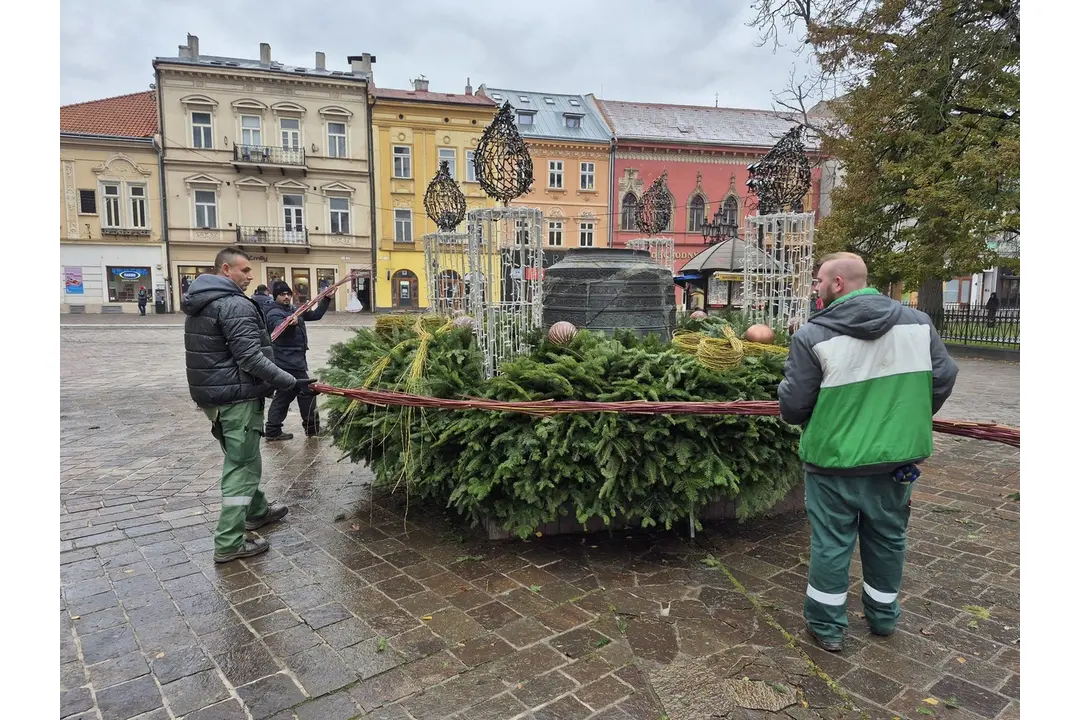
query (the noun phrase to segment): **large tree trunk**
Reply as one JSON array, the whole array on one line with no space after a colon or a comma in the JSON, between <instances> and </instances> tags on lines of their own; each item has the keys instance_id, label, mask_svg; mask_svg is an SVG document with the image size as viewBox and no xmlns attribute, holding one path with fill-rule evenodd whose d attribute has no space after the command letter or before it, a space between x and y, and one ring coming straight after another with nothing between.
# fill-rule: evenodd
<instances>
[{"instance_id":1,"label":"large tree trunk","mask_svg":"<svg viewBox=\"0 0 1080 720\"><path fill-rule=\"evenodd\" d=\"M933 278L922 283L919 288L917 305L918 309L929 314L943 310L943 283L941 279Z\"/></svg>"}]
</instances>

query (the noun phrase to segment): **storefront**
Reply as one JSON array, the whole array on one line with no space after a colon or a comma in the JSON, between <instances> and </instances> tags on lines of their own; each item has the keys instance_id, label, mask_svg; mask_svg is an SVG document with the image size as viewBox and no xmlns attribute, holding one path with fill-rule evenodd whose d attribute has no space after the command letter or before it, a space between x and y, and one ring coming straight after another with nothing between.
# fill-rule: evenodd
<instances>
[{"instance_id":1,"label":"storefront","mask_svg":"<svg viewBox=\"0 0 1080 720\"><path fill-rule=\"evenodd\" d=\"M331 297L330 311L371 312L371 269L369 264L354 262L349 258L314 251L308 254L250 254L254 277L246 293L253 294L258 285L265 284L270 289L275 281L283 280L288 283L293 291L294 303L301 304L355 270L360 277L356 282L342 284ZM173 275L178 281L176 287L176 302L198 275L214 273L214 252L204 252L196 248L178 248L173 246Z\"/></svg>"},{"instance_id":2,"label":"storefront","mask_svg":"<svg viewBox=\"0 0 1080 720\"><path fill-rule=\"evenodd\" d=\"M145 288L150 296L148 304L152 307L156 298L164 299L166 292L164 268L163 247L159 245L143 247L100 245L69 245L61 244L61 313L138 313L137 299L140 289Z\"/></svg>"}]
</instances>

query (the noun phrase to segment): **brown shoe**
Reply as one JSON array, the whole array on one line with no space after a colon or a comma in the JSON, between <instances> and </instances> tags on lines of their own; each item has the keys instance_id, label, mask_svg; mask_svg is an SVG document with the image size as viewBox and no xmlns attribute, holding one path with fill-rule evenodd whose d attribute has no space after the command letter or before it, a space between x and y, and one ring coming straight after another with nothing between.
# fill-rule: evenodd
<instances>
[{"instance_id":1,"label":"brown shoe","mask_svg":"<svg viewBox=\"0 0 1080 720\"><path fill-rule=\"evenodd\" d=\"M835 653L842 652L843 648L843 640L826 640L817 635L810 627L808 623L805 623L805 628L808 634L815 640L816 644L824 650Z\"/></svg>"},{"instance_id":2,"label":"brown shoe","mask_svg":"<svg viewBox=\"0 0 1080 720\"><path fill-rule=\"evenodd\" d=\"M271 435L270 434L264 435L264 439L268 442L290 440L295 436L291 433L279 433Z\"/></svg>"},{"instance_id":3,"label":"brown shoe","mask_svg":"<svg viewBox=\"0 0 1080 720\"><path fill-rule=\"evenodd\" d=\"M261 538L250 540L246 540L242 546L236 550L228 553L220 554L215 551L214 558L214 563L226 563L235 560L254 556L260 554L269 550L270 546L268 541Z\"/></svg>"},{"instance_id":4,"label":"brown shoe","mask_svg":"<svg viewBox=\"0 0 1080 720\"><path fill-rule=\"evenodd\" d=\"M256 518L245 519L245 530L250 531L256 530L266 525L270 524L279 520L289 513L289 509L286 505L278 504L271 504L268 508L266 513Z\"/></svg>"}]
</instances>

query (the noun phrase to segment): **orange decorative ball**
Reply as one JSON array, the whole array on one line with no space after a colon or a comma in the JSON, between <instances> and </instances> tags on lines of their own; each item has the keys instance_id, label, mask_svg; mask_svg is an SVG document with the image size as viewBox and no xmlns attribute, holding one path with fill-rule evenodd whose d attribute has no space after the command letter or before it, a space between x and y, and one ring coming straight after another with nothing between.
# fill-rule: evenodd
<instances>
[{"instance_id":1,"label":"orange decorative ball","mask_svg":"<svg viewBox=\"0 0 1080 720\"><path fill-rule=\"evenodd\" d=\"M776 339L775 333L768 325L760 324L756 324L748 328L743 338L748 341L763 344L772 344Z\"/></svg>"},{"instance_id":2,"label":"orange decorative ball","mask_svg":"<svg viewBox=\"0 0 1080 720\"><path fill-rule=\"evenodd\" d=\"M705 320L708 316L706 312L702 310L697 310L690 314L690 318L696 320Z\"/></svg>"},{"instance_id":3,"label":"orange decorative ball","mask_svg":"<svg viewBox=\"0 0 1080 720\"><path fill-rule=\"evenodd\" d=\"M472 318L466 315L460 315L451 322L454 327L471 327L473 323Z\"/></svg>"},{"instance_id":4,"label":"orange decorative ball","mask_svg":"<svg viewBox=\"0 0 1080 720\"><path fill-rule=\"evenodd\" d=\"M548 338L551 343L562 346L570 343L579 330L571 323L566 321L559 321L552 325L548 332Z\"/></svg>"}]
</instances>

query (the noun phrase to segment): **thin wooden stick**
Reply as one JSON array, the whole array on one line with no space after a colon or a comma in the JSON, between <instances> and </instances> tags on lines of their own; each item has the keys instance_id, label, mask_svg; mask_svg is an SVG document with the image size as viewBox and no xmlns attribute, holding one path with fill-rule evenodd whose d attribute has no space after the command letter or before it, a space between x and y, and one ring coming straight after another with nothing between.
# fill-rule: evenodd
<instances>
[{"instance_id":1,"label":"thin wooden stick","mask_svg":"<svg viewBox=\"0 0 1080 720\"><path fill-rule=\"evenodd\" d=\"M353 271L341 280L328 287L302 305L285 320L274 329L271 334L271 341L276 340L289 326L295 319L313 308L323 299L328 296L335 290L342 285L354 279L357 275L357 271Z\"/></svg>"}]
</instances>

